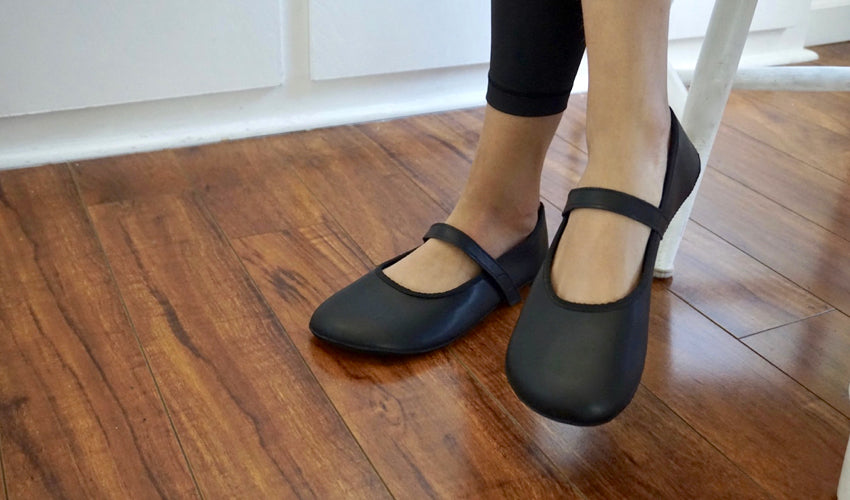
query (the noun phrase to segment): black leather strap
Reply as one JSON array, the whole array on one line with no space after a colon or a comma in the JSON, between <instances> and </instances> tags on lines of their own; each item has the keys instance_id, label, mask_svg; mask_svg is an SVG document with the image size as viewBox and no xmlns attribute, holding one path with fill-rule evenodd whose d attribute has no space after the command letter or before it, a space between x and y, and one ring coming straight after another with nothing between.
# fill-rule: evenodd
<instances>
[{"instance_id":1,"label":"black leather strap","mask_svg":"<svg viewBox=\"0 0 850 500\"><path fill-rule=\"evenodd\" d=\"M619 214L642 223L662 235L670 222L664 215L659 208L637 197L618 191L602 188L577 188L570 191L563 215L567 215L571 211L578 208L591 208L604 210Z\"/></svg>"},{"instance_id":2,"label":"black leather strap","mask_svg":"<svg viewBox=\"0 0 850 500\"><path fill-rule=\"evenodd\" d=\"M518 303L521 299L519 292L513 280L499 264L471 238L461 231L445 223L435 223L428 231L423 239L425 240L433 238L452 244L460 249L482 268L486 275L490 277L497 287L500 294L507 303L511 305Z\"/></svg>"}]
</instances>

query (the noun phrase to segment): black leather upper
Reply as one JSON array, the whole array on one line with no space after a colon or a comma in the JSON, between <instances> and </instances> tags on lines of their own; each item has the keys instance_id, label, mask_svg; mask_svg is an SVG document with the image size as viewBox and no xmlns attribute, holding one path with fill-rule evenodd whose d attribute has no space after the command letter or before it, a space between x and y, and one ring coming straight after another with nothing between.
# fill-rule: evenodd
<instances>
[{"instance_id":1,"label":"black leather upper","mask_svg":"<svg viewBox=\"0 0 850 500\"><path fill-rule=\"evenodd\" d=\"M538 212L538 221L534 230L521 242L497 259L491 257L467 235L453 227L443 224L434 224L424 238L437 238L458 246L482 267L482 274L452 290L431 294L415 292L395 283L382 271L402 258L403 254L385 263L333 295L317 308L310 321L310 328L314 335L322 339L347 348L372 352L407 354L426 352L443 346L460 337L502 302L514 303L519 300L518 286L525 285L533 279L545 257L548 241L542 204Z\"/></svg>"},{"instance_id":2,"label":"black leather upper","mask_svg":"<svg viewBox=\"0 0 850 500\"><path fill-rule=\"evenodd\" d=\"M700 158L676 119L672 116L667 169L661 204L657 207L629 195L599 188L576 189L571 193L562 223L529 294L509 344L506 360L506 370L509 382L519 398L536 411L552 419L576 425L594 425L606 422L621 412L631 400L639 384L646 352L652 272L659 244L668 223L693 189L700 172ZM552 260L572 210L578 208L593 208L611 211L642 222L653 229L647 244L638 285L623 298L611 303L594 305L566 302L555 294L551 281Z\"/></svg>"},{"instance_id":3,"label":"black leather upper","mask_svg":"<svg viewBox=\"0 0 850 500\"><path fill-rule=\"evenodd\" d=\"M577 188L570 191L566 205L562 215L566 217L572 210L580 208L589 208L600 209L616 213L630 218L650 227L656 233L663 234L671 220L663 214L659 208L641 199L623 192L603 188L591 187L585 188Z\"/></svg>"},{"instance_id":4,"label":"black leather upper","mask_svg":"<svg viewBox=\"0 0 850 500\"><path fill-rule=\"evenodd\" d=\"M496 286L502 297L510 306L519 302L521 298L516 284L507 272L486 252L471 238L461 231L445 223L435 223L429 230L423 239L427 240L433 238L441 240L454 245L462 250L475 262L481 267L482 271Z\"/></svg>"}]
</instances>

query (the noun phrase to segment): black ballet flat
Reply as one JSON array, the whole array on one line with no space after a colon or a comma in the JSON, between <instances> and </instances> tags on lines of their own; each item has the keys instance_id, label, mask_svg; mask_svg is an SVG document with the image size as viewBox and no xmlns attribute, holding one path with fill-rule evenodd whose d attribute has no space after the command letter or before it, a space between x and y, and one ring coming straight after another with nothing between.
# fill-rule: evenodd
<instances>
[{"instance_id":1,"label":"black ballet flat","mask_svg":"<svg viewBox=\"0 0 850 500\"><path fill-rule=\"evenodd\" d=\"M647 344L651 284L654 264L660 241L670 221L693 189L700 172L699 156L676 119L672 116L666 175L660 208L628 194L601 188L579 188L571 191L563 213L564 217L537 278L534 282L509 344L506 360L506 372L510 384L519 398L534 411L554 420L575 425L598 425L611 420L627 406L637 389L643 370ZM611 303L594 305L573 303L560 299L554 292L551 281L552 261L571 211L578 208L591 208L610 211L641 222L652 229L646 248L638 284L626 297Z\"/></svg>"},{"instance_id":2,"label":"black ballet flat","mask_svg":"<svg viewBox=\"0 0 850 500\"><path fill-rule=\"evenodd\" d=\"M437 223L430 228L424 239L435 238L457 246L482 268L482 274L451 290L433 294L419 293L405 288L389 279L382 271L410 253L403 254L383 264L332 296L317 308L310 321L310 329L316 337L341 347L375 353L410 354L424 353L445 346L460 337L503 302L513 306L521 300L518 288L532 281L546 255L548 241L543 205L538 209L538 220L535 228L525 239L496 260L491 257L465 233L447 224Z\"/></svg>"}]
</instances>

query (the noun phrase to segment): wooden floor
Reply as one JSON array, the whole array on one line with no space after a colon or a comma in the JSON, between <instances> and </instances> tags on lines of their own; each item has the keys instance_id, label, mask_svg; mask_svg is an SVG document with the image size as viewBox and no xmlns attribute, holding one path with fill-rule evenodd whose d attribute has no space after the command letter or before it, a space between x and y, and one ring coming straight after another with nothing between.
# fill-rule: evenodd
<instances>
[{"instance_id":1,"label":"wooden floor","mask_svg":"<svg viewBox=\"0 0 850 500\"><path fill-rule=\"evenodd\" d=\"M0 469L6 498L426 498L829 498L834 495L850 422L850 94L733 93L672 278L654 283L649 351L643 381L632 404L614 422L597 428L578 428L546 421L523 406L509 389L502 369L506 344L521 306L500 309L461 341L430 355L402 359L378 358L337 351L313 340L307 320L319 302L375 264L415 245L430 224L444 218L457 197L474 151L484 111L477 109L176 150L2 172L0 178ZM543 197L554 230L559 211L584 166L584 96L575 96L551 149L544 173ZM850 43L821 49L824 63L850 65Z\"/></svg>"}]
</instances>

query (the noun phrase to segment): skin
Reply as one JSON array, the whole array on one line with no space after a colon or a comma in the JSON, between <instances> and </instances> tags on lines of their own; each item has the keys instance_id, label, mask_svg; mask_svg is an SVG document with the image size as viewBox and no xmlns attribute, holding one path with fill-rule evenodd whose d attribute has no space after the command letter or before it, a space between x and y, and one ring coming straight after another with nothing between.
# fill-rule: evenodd
<instances>
[{"instance_id":1,"label":"skin","mask_svg":"<svg viewBox=\"0 0 850 500\"><path fill-rule=\"evenodd\" d=\"M666 89L667 43L669 0L582 0L588 56L589 82L587 120L588 164L578 187L604 187L625 192L659 205L665 170L670 121ZM447 222L468 234L490 254L497 257L524 238L534 227L539 199L540 178L544 157L562 115L529 118L509 115L487 106L480 142L466 186ZM635 286L650 231L646 226L619 215L594 209L574 210L556 252L552 268L553 289L562 299L582 303L607 303L624 296ZM451 289L476 276L481 270L456 247L431 239L405 258L384 271L393 281L413 290L432 293Z\"/></svg>"}]
</instances>

